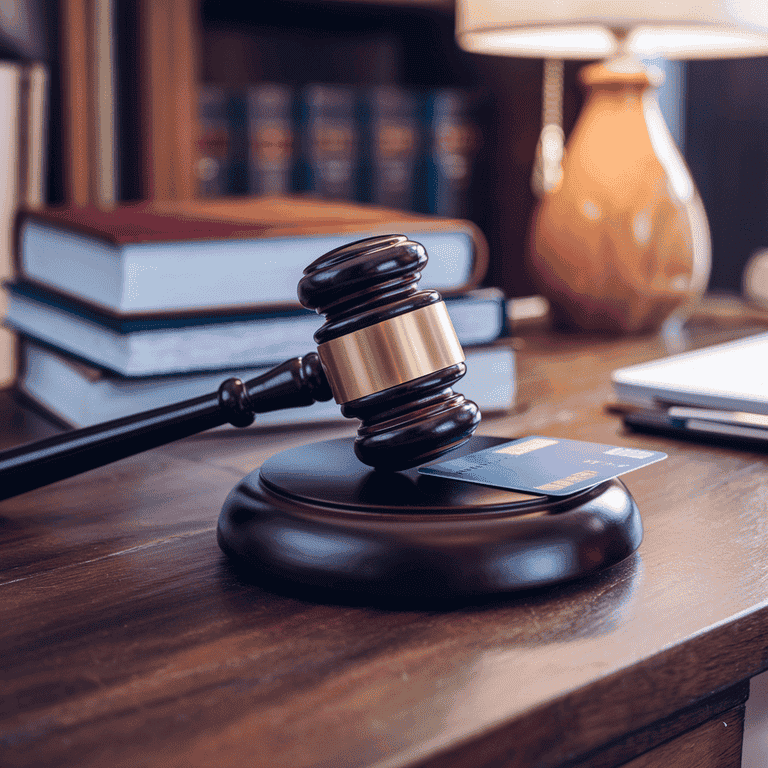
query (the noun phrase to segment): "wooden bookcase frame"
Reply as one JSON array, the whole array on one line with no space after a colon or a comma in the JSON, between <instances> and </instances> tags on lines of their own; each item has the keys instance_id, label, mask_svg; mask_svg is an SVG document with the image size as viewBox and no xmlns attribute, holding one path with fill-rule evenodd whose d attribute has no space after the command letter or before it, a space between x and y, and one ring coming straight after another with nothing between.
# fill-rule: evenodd
<instances>
[{"instance_id":1,"label":"wooden bookcase frame","mask_svg":"<svg viewBox=\"0 0 768 768\"><path fill-rule=\"evenodd\" d=\"M145 198L161 200L183 200L195 197L196 113L199 59L198 59L200 27L199 14L199 0L139 0L139 33L143 66L140 76L142 104L142 173Z\"/></svg>"}]
</instances>

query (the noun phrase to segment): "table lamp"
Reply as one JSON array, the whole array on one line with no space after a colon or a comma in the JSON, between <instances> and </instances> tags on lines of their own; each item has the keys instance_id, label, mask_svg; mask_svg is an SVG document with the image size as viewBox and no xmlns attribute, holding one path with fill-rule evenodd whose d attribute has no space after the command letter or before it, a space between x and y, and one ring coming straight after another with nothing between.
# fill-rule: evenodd
<instances>
[{"instance_id":1,"label":"table lamp","mask_svg":"<svg viewBox=\"0 0 768 768\"><path fill-rule=\"evenodd\" d=\"M640 57L693 58L742 57L768 54L768 2L764 0L466 0L456 0L456 37L461 48L478 53L554 59L602 60L583 67L579 76L589 95L567 143L558 182L543 195L534 213L527 248L531 277L551 303L556 322L562 326L595 331L636 332L657 329L673 312L684 313L706 289L710 268L710 238L705 212L689 171L662 118L655 96L655 79Z\"/></svg>"}]
</instances>

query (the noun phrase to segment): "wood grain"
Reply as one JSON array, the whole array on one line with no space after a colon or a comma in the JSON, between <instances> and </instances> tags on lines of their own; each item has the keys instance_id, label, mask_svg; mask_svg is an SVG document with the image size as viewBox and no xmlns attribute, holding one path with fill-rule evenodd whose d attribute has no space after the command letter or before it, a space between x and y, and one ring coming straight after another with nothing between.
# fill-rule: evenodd
<instances>
[{"instance_id":1,"label":"wood grain","mask_svg":"<svg viewBox=\"0 0 768 768\"><path fill-rule=\"evenodd\" d=\"M0 719L0 747L3 766L318 766L561 767L618 765L737 766L742 682L768 667L768 527L764 524L768 494L768 454L624 433L620 419L605 412L611 369L751 330L707 322L692 326L687 337L608 338L537 333L524 338L519 356L519 412L482 422L480 432L504 436L543 434L664 450L670 458L624 477L644 516L645 538L636 555L599 575L552 589L419 611L320 601L298 589L288 591L232 569L217 547L213 528L223 499L242 474L278 450L339 435L344 429L213 433L174 444L0 503L0 662L4 683ZM7 445L53 428L0 397ZM702 762L673 762L686 753Z\"/></svg>"},{"instance_id":2,"label":"wood grain","mask_svg":"<svg viewBox=\"0 0 768 768\"><path fill-rule=\"evenodd\" d=\"M740 683L733 687L710 697L703 703L682 710L669 717L653 723L647 727L633 732L611 744L576 761L567 763L563 768L605 768L609 766L622 765L649 768L653 766L701 766L738 765L744 720L744 704L749 692L747 683ZM626 758L634 754L641 756L625 764ZM704 734L711 734L714 738L708 740Z\"/></svg>"},{"instance_id":3,"label":"wood grain","mask_svg":"<svg viewBox=\"0 0 768 768\"><path fill-rule=\"evenodd\" d=\"M723 766L739 766L741 756L741 742L745 707L741 706L731 710L693 730L676 740L665 744L649 753L633 760L626 764L626 768L719 768Z\"/></svg>"}]
</instances>

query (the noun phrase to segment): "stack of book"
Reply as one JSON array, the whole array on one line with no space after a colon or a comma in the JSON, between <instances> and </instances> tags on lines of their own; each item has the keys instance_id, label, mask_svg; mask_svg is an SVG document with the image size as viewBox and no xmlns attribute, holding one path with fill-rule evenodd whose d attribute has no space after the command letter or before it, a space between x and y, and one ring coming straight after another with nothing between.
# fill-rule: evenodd
<instances>
[{"instance_id":1,"label":"stack of book","mask_svg":"<svg viewBox=\"0 0 768 768\"><path fill-rule=\"evenodd\" d=\"M493 345L505 332L505 302L499 290L476 288L488 264L483 235L467 221L413 215L371 206L331 203L308 198L273 197L216 203L196 202L125 206L113 210L65 209L24 212L17 223L18 258L16 278L8 285L10 299L6 323L22 337L18 389L69 426L86 426L212 392L229 375L249 380L288 358L314 351L313 334L324 318L299 306L295 292L304 268L325 252L363 237L398 232L422 243L430 257L420 285L441 291L467 356L468 372L459 389L486 412L508 409L514 398L514 357L506 344ZM332 402L259 416L256 425L280 425L342 418L338 406Z\"/></svg>"}]
</instances>

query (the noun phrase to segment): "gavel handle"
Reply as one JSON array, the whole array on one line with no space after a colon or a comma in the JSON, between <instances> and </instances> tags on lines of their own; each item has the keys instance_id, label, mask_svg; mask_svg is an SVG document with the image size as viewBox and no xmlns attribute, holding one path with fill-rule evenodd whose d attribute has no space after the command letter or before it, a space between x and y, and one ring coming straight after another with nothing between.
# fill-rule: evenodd
<instances>
[{"instance_id":1,"label":"gavel handle","mask_svg":"<svg viewBox=\"0 0 768 768\"><path fill-rule=\"evenodd\" d=\"M138 453L227 423L244 428L254 421L254 414L300 406L331 399L332 394L317 353L311 353L303 357L291 359L262 375L245 383L237 379L226 379L217 392L127 417L72 431L31 443L0 453L0 499L5 499Z\"/></svg>"}]
</instances>

